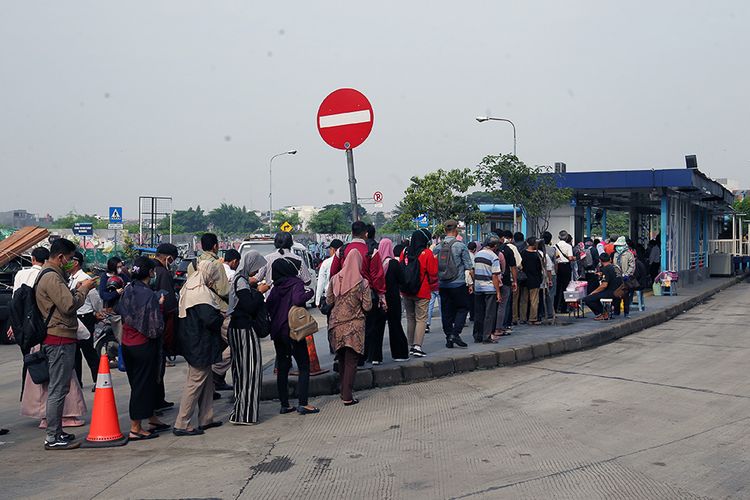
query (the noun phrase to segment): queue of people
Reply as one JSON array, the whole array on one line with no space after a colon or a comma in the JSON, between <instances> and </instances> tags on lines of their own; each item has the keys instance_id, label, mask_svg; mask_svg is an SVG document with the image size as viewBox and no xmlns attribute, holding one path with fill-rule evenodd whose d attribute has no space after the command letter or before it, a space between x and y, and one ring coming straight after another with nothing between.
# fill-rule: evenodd
<instances>
[{"instance_id":1,"label":"queue of people","mask_svg":"<svg viewBox=\"0 0 750 500\"><path fill-rule=\"evenodd\" d=\"M120 323L121 360L130 386L130 441L149 440L170 429L176 436L195 436L223 424L214 418L213 405L219 390L233 390L234 400L229 422L238 425L257 424L263 373L260 339L270 335L276 354L276 382L281 414L314 414L321 411L309 402L310 359L306 340L290 335L290 310L305 306L312 297L326 316L329 345L341 380L341 402L347 407L358 403L352 389L357 368L367 362L376 365L383 363L383 340L387 326L391 359L397 362L428 356L422 343L429 330L434 303L438 301L446 348L468 347L461 334L473 315L473 340L477 343L497 343L519 324L536 325L569 307L562 295L571 281L586 280L588 294L584 301L600 321L609 317L600 300L613 299L612 314L617 314L622 300L624 316L628 315L633 292L649 271L626 238L618 237L608 245L590 238L576 245L569 234L561 230L555 243L548 231L538 238L503 230L491 234L482 242L464 242L459 235L457 220L444 221L445 236L439 243L427 229L416 229L408 240L396 245L389 237L375 241L375 228L358 221L352 224L352 241L333 240L319 270L317 291L310 289L311 275L306 263L293 252L291 234L279 232L274 241L276 251L264 257L255 251L227 253L222 261L218 256L218 238L210 232L201 237L202 254L188 266L188 279L176 295L171 268L179 256L175 245L159 244L154 258L138 257L129 272L119 257L108 260L106 272L93 279L84 272L84 258L73 243L63 238L54 241L49 251L39 248L32 251L32 268L18 273L15 284L34 287L41 316L49 319L45 339L32 350L44 352L49 364L49 381L40 385L25 377L21 413L40 420L40 427L46 428L45 449L69 449L78 446L64 427L84 425L86 409L83 393L82 363L85 359L95 385L98 361L93 342L96 322L116 318ZM164 378L167 355L181 354L189 365L177 415L172 427L159 417L175 404L165 400ZM288 380L293 358L297 366L296 405L291 405ZM231 370L232 386L226 383L225 374ZM402 312L406 317L406 330L402 327Z\"/></svg>"}]
</instances>

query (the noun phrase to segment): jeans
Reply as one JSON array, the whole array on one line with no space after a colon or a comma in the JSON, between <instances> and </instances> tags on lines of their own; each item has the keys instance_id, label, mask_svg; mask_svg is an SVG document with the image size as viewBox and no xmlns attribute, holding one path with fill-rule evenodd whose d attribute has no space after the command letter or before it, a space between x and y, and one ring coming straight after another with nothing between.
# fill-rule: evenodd
<instances>
[{"instance_id":1,"label":"jeans","mask_svg":"<svg viewBox=\"0 0 750 500\"><path fill-rule=\"evenodd\" d=\"M469 307L469 296L468 289L466 285L453 288L449 288L441 287L439 291L441 303L441 312L443 328L445 334L448 339L454 336L459 336L462 330L465 325Z\"/></svg>"},{"instance_id":2,"label":"jeans","mask_svg":"<svg viewBox=\"0 0 750 500\"><path fill-rule=\"evenodd\" d=\"M71 378L74 368L77 347L76 343L61 345L43 345L43 349L48 361L50 379L48 385L48 392L46 410L47 427L46 431L48 443L54 441L63 433L62 420L65 400L70 388Z\"/></svg>"},{"instance_id":3,"label":"jeans","mask_svg":"<svg viewBox=\"0 0 750 500\"><path fill-rule=\"evenodd\" d=\"M549 320L553 317L554 305L554 301L556 293L557 287L557 275L552 275L551 285L547 291L545 295L545 310L546 316Z\"/></svg>"},{"instance_id":4,"label":"jeans","mask_svg":"<svg viewBox=\"0 0 750 500\"><path fill-rule=\"evenodd\" d=\"M431 296L429 300L429 307L427 313L426 325L430 327L433 313L433 309L436 301L438 304L438 308L440 308L440 296L439 291L432 291Z\"/></svg>"}]
</instances>

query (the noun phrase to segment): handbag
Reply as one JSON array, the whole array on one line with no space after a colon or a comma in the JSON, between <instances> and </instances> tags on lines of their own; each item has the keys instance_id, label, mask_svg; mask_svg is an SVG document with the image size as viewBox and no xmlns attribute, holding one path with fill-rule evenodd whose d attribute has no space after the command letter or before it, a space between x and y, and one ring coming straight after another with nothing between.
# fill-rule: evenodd
<instances>
[{"instance_id":1,"label":"handbag","mask_svg":"<svg viewBox=\"0 0 750 500\"><path fill-rule=\"evenodd\" d=\"M614 297L621 299L625 298L629 293L629 289L627 285L623 282L614 292Z\"/></svg>"},{"instance_id":2,"label":"handbag","mask_svg":"<svg viewBox=\"0 0 750 500\"><path fill-rule=\"evenodd\" d=\"M78 325L76 334L77 338L77 340L86 340L90 339L91 335L89 331L80 319L78 319Z\"/></svg>"},{"instance_id":3,"label":"handbag","mask_svg":"<svg viewBox=\"0 0 750 500\"><path fill-rule=\"evenodd\" d=\"M269 336L271 331L271 323L269 314L267 310L265 302L261 301L260 306L254 317L251 318L251 328L259 338L264 338ZM234 290L236 296L237 294L237 290L238 280L234 279ZM251 287L251 292L260 293L255 289Z\"/></svg>"},{"instance_id":4,"label":"handbag","mask_svg":"<svg viewBox=\"0 0 750 500\"><path fill-rule=\"evenodd\" d=\"M312 335L318 331L319 327L316 320L312 316L306 308L298 306L292 306L288 314L289 331L289 335L292 340L298 341L303 340L308 336Z\"/></svg>"},{"instance_id":5,"label":"handbag","mask_svg":"<svg viewBox=\"0 0 750 500\"><path fill-rule=\"evenodd\" d=\"M29 374L32 380L35 384L40 385L48 382L50 378L49 373L49 367L48 360L44 352L42 350L25 355L23 359L23 364L25 369Z\"/></svg>"}]
</instances>

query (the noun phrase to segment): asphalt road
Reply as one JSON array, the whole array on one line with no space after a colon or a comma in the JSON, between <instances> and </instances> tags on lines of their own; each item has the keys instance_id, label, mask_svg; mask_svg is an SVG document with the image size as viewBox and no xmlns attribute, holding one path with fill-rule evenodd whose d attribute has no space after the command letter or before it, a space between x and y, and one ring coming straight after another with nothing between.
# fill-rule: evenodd
<instances>
[{"instance_id":1,"label":"asphalt road","mask_svg":"<svg viewBox=\"0 0 750 500\"><path fill-rule=\"evenodd\" d=\"M2 498L397 498L420 499L465 498L750 498L750 388L747 375L750 358L750 285L743 282L669 322L597 348L533 363L360 393L361 404L344 408L336 397L315 398L322 411L317 416L277 415L277 402L264 402L262 420L258 426L213 428L203 436L178 438L170 435L113 449L47 452L42 449L43 434L31 421L17 417L17 384L8 379L18 365L8 348L0 349L0 422L13 429L0 446ZM123 424L126 418L128 385L119 374L114 378ZM184 365L170 368L168 383L173 400L178 397ZM223 417L229 409L224 399L216 406Z\"/></svg>"}]
</instances>

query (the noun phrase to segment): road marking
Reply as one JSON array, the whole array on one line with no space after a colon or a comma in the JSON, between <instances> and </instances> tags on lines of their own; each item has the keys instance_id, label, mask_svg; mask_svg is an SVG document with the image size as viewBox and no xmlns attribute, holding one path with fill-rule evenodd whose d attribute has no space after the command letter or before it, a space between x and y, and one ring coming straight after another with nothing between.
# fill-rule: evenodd
<instances>
[{"instance_id":1,"label":"road marking","mask_svg":"<svg viewBox=\"0 0 750 500\"><path fill-rule=\"evenodd\" d=\"M364 110L360 111L356 111L329 115L319 117L319 128L327 128L345 125L349 125L361 123L367 123L371 121L371 112L368 110Z\"/></svg>"}]
</instances>

